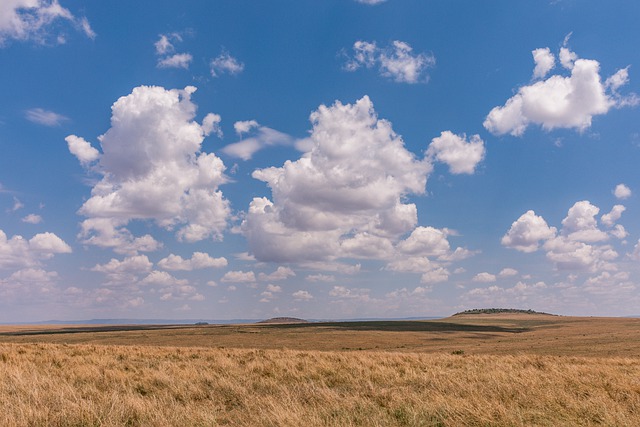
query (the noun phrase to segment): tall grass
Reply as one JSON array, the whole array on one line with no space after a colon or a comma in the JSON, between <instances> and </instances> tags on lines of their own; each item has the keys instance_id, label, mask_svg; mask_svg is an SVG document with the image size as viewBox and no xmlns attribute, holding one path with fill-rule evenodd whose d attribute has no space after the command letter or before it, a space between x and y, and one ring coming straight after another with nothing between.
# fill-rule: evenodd
<instances>
[{"instance_id":1,"label":"tall grass","mask_svg":"<svg viewBox=\"0 0 640 427\"><path fill-rule=\"evenodd\" d=\"M150 347L35 344L0 344L0 426L441 426L640 426L640 360L628 358L581 358L521 355L485 356L375 352L338 352Z\"/></svg>"}]
</instances>

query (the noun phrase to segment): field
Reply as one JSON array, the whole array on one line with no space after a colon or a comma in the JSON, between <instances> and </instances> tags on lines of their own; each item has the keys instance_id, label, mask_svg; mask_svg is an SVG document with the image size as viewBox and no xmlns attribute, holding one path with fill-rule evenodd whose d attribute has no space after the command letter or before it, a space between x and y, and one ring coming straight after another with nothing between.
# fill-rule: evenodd
<instances>
[{"instance_id":1,"label":"field","mask_svg":"<svg viewBox=\"0 0 640 427\"><path fill-rule=\"evenodd\" d=\"M497 315L455 316L435 321L362 322L291 324L136 327L91 326L79 327L0 327L0 426L211 426L222 425L255 426L581 426L640 426L640 319L604 318L578 318L538 315Z\"/></svg>"}]
</instances>

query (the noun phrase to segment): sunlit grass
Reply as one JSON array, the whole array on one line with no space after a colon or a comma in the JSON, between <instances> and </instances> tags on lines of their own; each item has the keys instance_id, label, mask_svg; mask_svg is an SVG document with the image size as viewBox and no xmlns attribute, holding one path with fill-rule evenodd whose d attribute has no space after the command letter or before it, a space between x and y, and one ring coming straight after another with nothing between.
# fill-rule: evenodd
<instances>
[{"instance_id":1,"label":"sunlit grass","mask_svg":"<svg viewBox=\"0 0 640 427\"><path fill-rule=\"evenodd\" d=\"M362 351L358 352L228 349L42 344L0 344L0 426L204 426L227 425L258 426L501 426L552 426L579 425L640 426L640 360L633 358L587 358L526 355L505 355L429 354Z\"/></svg>"}]
</instances>

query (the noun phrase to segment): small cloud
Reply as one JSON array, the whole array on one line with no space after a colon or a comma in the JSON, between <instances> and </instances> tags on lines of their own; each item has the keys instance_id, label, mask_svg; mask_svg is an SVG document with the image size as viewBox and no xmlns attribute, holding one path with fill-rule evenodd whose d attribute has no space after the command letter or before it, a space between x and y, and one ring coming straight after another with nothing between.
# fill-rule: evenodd
<instances>
[{"instance_id":1,"label":"small cloud","mask_svg":"<svg viewBox=\"0 0 640 427\"><path fill-rule=\"evenodd\" d=\"M218 77L222 74L228 74L235 75L241 73L244 69L244 64L233 57L227 52L223 51L219 56L211 60L210 65L210 72L213 77Z\"/></svg>"},{"instance_id":2,"label":"small cloud","mask_svg":"<svg viewBox=\"0 0 640 427\"><path fill-rule=\"evenodd\" d=\"M296 301L308 301L312 299L313 299L313 297L308 291L301 290L294 292L292 295Z\"/></svg>"},{"instance_id":3,"label":"small cloud","mask_svg":"<svg viewBox=\"0 0 640 427\"><path fill-rule=\"evenodd\" d=\"M32 214L30 214L22 218L22 222L28 223L31 224L37 224L41 223L43 219L42 218L40 215Z\"/></svg>"},{"instance_id":4,"label":"small cloud","mask_svg":"<svg viewBox=\"0 0 640 427\"><path fill-rule=\"evenodd\" d=\"M187 53L182 53L180 54L176 54L165 58L158 61L157 68L177 68L188 69L191 62L193 58L191 54Z\"/></svg>"},{"instance_id":5,"label":"small cloud","mask_svg":"<svg viewBox=\"0 0 640 427\"><path fill-rule=\"evenodd\" d=\"M344 66L345 70L350 71L355 71L362 67L371 68L376 65L378 66L380 75L401 83L424 83L429 81L425 71L435 65L435 56L423 53L415 54L412 47L408 43L396 40L391 45L384 48L379 48L375 42L360 41L356 41L353 46L353 55Z\"/></svg>"},{"instance_id":6,"label":"small cloud","mask_svg":"<svg viewBox=\"0 0 640 427\"><path fill-rule=\"evenodd\" d=\"M618 184L615 188L613 192L613 193L617 199L623 200L628 199L631 195L632 193L629 187L628 187L624 184Z\"/></svg>"},{"instance_id":7,"label":"small cloud","mask_svg":"<svg viewBox=\"0 0 640 427\"><path fill-rule=\"evenodd\" d=\"M35 108L25 111L25 118L30 121L41 125L46 126L53 127L60 126L62 122L69 120L67 117L52 111L45 110L41 108Z\"/></svg>"}]
</instances>

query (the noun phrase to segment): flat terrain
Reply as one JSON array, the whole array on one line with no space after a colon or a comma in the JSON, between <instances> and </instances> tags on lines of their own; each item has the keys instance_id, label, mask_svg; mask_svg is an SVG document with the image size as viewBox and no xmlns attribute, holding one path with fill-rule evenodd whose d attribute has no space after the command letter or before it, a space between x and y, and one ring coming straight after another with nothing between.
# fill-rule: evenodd
<instances>
[{"instance_id":1,"label":"flat terrain","mask_svg":"<svg viewBox=\"0 0 640 427\"><path fill-rule=\"evenodd\" d=\"M361 350L431 353L463 352L467 354L525 354L602 357L640 357L640 318L610 318L570 317L535 314L482 314L478 315L459 315L439 320L421 321L392 321L227 325L182 325L28 326L0 326L0 342L164 346L226 348L281 349L335 351Z\"/></svg>"},{"instance_id":2,"label":"flat terrain","mask_svg":"<svg viewBox=\"0 0 640 427\"><path fill-rule=\"evenodd\" d=\"M75 326L0 326L0 426L10 426L437 426L640 426L640 319L604 318L576 318L545 315L487 314L456 316L435 321L400 321L241 325Z\"/></svg>"}]
</instances>

